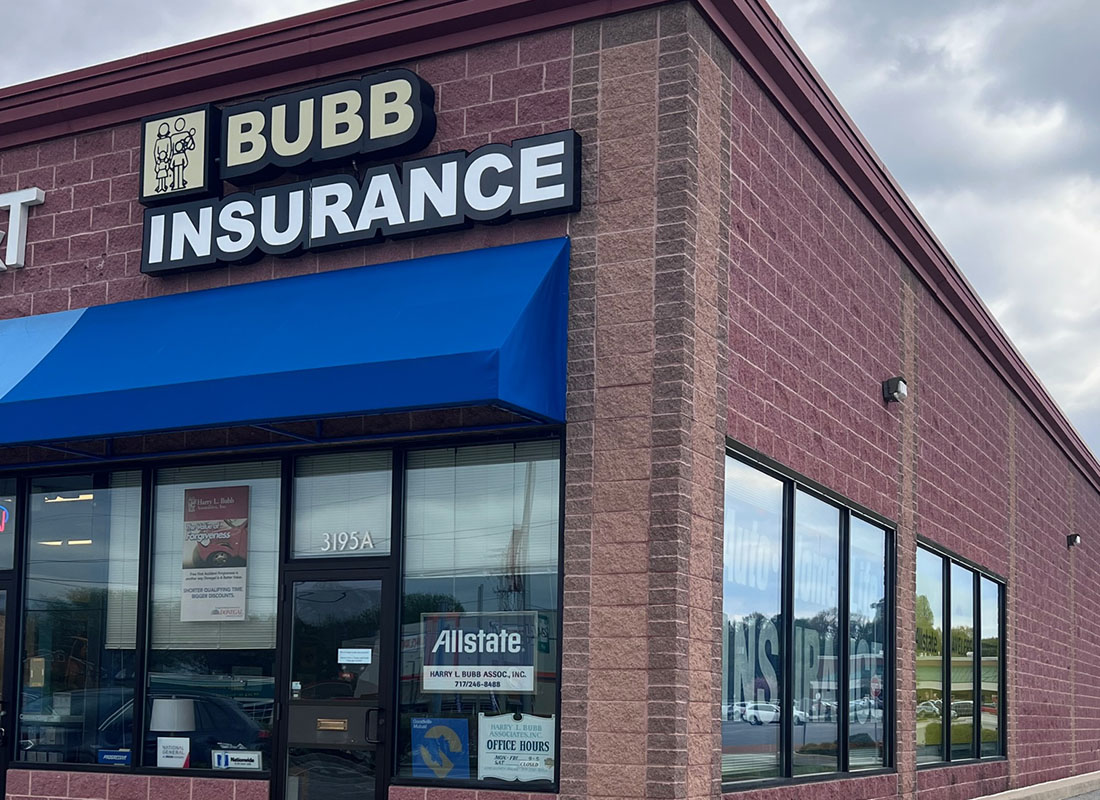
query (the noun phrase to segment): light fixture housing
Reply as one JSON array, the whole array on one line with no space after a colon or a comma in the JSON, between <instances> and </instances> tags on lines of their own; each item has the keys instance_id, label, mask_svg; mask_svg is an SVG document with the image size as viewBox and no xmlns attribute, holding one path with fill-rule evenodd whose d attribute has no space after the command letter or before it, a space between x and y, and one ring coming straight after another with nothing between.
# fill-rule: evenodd
<instances>
[{"instance_id":1,"label":"light fixture housing","mask_svg":"<svg viewBox=\"0 0 1100 800\"><path fill-rule=\"evenodd\" d=\"M1082 540L1081 535L1076 533L1067 535L1067 547L1072 548L1080 544Z\"/></svg>"},{"instance_id":2,"label":"light fixture housing","mask_svg":"<svg viewBox=\"0 0 1100 800\"><path fill-rule=\"evenodd\" d=\"M888 379L882 383L882 389L883 399L885 403L895 402L899 402L905 399L908 394L908 387L907 382L904 377L899 376Z\"/></svg>"}]
</instances>

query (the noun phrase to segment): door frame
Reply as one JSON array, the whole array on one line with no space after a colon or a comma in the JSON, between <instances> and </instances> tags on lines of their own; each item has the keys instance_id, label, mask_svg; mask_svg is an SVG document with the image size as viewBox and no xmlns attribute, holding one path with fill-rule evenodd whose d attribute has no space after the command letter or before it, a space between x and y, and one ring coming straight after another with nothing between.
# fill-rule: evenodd
<instances>
[{"instance_id":1,"label":"door frame","mask_svg":"<svg viewBox=\"0 0 1100 800\"><path fill-rule=\"evenodd\" d=\"M279 582L278 613L281 620L277 636L277 661L275 673L275 697L270 784L271 800L285 800L289 713L286 705L290 693L293 620L293 584L303 582L349 581L378 581L381 586L381 600L379 638L379 706L382 710L381 741L377 749L376 770L377 800L385 800L392 776L396 730L396 666L398 662L395 651L399 596L398 585L390 559L379 559L361 567L349 566L344 559L338 566L319 565L313 560L284 563Z\"/></svg>"},{"instance_id":2,"label":"door frame","mask_svg":"<svg viewBox=\"0 0 1100 800\"><path fill-rule=\"evenodd\" d=\"M0 578L0 592L6 592L4 631L0 644L3 648L0 656L3 660L3 679L0 685L0 725L4 735L0 741L0 796L6 796L6 777L18 735L18 704L15 698L15 689L18 683L17 674L22 669L22 658L18 655L19 649L20 620L13 612L18 606L18 582L12 573L4 572Z\"/></svg>"}]
</instances>

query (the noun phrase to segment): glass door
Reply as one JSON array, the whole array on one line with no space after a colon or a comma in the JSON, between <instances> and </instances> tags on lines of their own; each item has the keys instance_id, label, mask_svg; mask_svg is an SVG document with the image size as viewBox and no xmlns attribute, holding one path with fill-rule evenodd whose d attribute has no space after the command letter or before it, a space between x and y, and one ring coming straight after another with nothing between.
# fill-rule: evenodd
<instances>
[{"instance_id":1,"label":"glass door","mask_svg":"<svg viewBox=\"0 0 1100 800\"><path fill-rule=\"evenodd\" d=\"M384 797L382 788L389 744L385 736L388 720L390 689L390 610L384 606L383 580L300 579L288 575L286 596L290 603L288 680L283 690L286 757L285 800L371 800Z\"/></svg>"}]
</instances>

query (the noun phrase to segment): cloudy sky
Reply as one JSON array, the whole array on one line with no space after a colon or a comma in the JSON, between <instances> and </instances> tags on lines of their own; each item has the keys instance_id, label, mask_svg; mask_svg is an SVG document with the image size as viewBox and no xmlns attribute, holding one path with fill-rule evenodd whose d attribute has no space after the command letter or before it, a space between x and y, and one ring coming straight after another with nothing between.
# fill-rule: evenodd
<instances>
[{"instance_id":1,"label":"cloudy sky","mask_svg":"<svg viewBox=\"0 0 1100 800\"><path fill-rule=\"evenodd\" d=\"M920 2L884 2L880 0L772 0L773 7L1024 355L1094 451L1100 453L1100 213L1100 98L1093 78L1100 73L1100 3L1090 0L924 0ZM330 5L326 0L101 0L97 4L57 0L39 0L33 3L8 3L4 11L4 56L0 60L0 86L12 84Z\"/></svg>"},{"instance_id":2,"label":"cloudy sky","mask_svg":"<svg viewBox=\"0 0 1100 800\"><path fill-rule=\"evenodd\" d=\"M1025 357L1096 454L1100 452L1100 100L1094 77L1100 73L1100 5L1093 0L932 0L887 3L880 0L771 0L773 8Z\"/></svg>"}]
</instances>

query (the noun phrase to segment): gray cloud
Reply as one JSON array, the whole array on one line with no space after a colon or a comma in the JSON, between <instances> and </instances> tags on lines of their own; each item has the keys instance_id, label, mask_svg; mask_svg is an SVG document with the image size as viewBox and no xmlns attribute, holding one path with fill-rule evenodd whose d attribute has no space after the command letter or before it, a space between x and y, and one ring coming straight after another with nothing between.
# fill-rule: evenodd
<instances>
[{"instance_id":1,"label":"gray cloud","mask_svg":"<svg viewBox=\"0 0 1100 800\"><path fill-rule=\"evenodd\" d=\"M5 56L0 62L0 86L7 86L249 26L336 4L333 0L188 0L181 2L166 0L103 0L94 3L69 0L40 0L29 2L10 1L4 4L3 19Z\"/></svg>"},{"instance_id":2,"label":"gray cloud","mask_svg":"<svg viewBox=\"0 0 1100 800\"><path fill-rule=\"evenodd\" d=\"M1092 86L1100 68L1100 6L1087 0L1051 3L1038 0L930 0L920 3L890 3L879 0L772 0L775 10L1057 401L1097 453L1100 446L1100 328L1100 126L1100 97Z\"/></svg>"}]
</instances>

